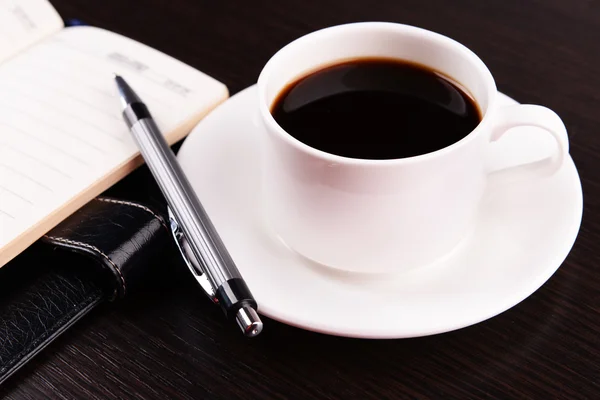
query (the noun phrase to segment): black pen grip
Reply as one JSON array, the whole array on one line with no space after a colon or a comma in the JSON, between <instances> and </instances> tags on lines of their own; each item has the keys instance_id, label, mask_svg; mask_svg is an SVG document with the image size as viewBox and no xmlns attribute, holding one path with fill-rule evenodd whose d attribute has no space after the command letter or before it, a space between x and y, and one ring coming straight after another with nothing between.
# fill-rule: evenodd
<instances>
[{"instance_id":1,"label":"black pen grip","mask_svg":"<svg viewBox=\"0 0 600 400\"><path fill-rule=\"evenodd\" d=\"M244 306L249 306L256 310L257 308L257 304L244 280L240 278L232 278L223 283L216 291L216 297L218 300L219 304L228 318L235 319L238 310Z\"/></svg>"}]
</instances>

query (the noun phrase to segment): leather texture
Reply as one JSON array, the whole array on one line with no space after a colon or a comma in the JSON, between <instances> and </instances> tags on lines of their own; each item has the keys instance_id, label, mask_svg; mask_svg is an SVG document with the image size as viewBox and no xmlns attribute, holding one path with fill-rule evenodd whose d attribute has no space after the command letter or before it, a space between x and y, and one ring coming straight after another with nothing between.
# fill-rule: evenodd
<instances>
[{"instance_id":1,"label":"leather texture","mask_svg":"<svg viewBox=\"0 0 600 400\"><path fill-rule=\"evenodd\" d=\"M106 197L96 198L45 235L42 240L56 246L68 249L90 257L112 275L113 287L112 297L123 297L127 292L127 288L136 278L138 266L147 264L155 254L155 251L165 247L167 243L168 228L162 217L147 207L138 203Z\"/></svg>"},{"instance_id":2,"label":"leather texture","mask_svg":"<svg viewBox=\"0 0 600 400\"><path fill-rule=\"evenodd\" d=\"M49 232L40 240L0 270L0 383L9 376L78 320L101 302L124 296L138 283L145 272L168 246L172 246L172 241L164 219L148 207L139 203L106 197L97 197Z\"/></svg>"},{"instance_id":3,"label":"leather texture","mask_svg":"<svg viewBox=\"0 0 600 400\"><path fill-rule=\"evenodd\" d=\"M0 311L0 382L3 381L92 308L106 298L94 271L82 270L80 257L76 260L66 254L58 255L48 247L37 244L18 257L18 261L0 269L0 286L1 290ZM62 258L59 268L50 268L48 264L39 264L40 258L50 259L57 256Z\"/></svg>"}]
</instances>

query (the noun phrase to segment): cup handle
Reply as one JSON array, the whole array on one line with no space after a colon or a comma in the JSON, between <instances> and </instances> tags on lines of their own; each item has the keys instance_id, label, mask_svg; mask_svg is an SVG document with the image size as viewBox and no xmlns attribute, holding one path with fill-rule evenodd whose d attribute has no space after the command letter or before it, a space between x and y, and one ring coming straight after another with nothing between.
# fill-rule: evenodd
<instances>
[{"instance_id":1,"label":"cup handle","mask_svg":"<svg viewBox=\"0 0 600 400\"><path fill-rule=\"evenodd\" d=\"M489 173L488 178L498 182L511 182L519 180L551 176L558 171L563 164L569 152L569 142L567 132L564 124L560 117L553 111L545 107L537 105L525 105L520 104L498 108L495 122L490 139L492 143L500 139L509 129L522 126L528 126L541 128L553 136L557 144L557 150L546 158L536 161L494 170Z\"/></svg>"}]
</instances>

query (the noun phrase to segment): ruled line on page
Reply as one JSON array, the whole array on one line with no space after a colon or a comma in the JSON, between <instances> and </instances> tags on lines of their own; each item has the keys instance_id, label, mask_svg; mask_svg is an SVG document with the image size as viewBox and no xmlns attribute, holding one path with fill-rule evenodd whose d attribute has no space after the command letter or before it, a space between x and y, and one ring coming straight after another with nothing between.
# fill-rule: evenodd
<instances>
[{"instance_id":1,"label":"ruled line on page","mask_svg":"<svg viewBox=\"0 0 600 400\"><path fill-rule=\"evenodd\" d=\"M117 140L122 142L124 139L123 135L116 135L111 133L99 126L95 123L81 117L63 108L59 107L52 103L38 98L33 95L27 94L22 91L19 91L17 87L17 94L29 100L38 102L46 107L53 109L59 112L63 115L75 120L79 121L83 124L88 126L108 136L111 136ZM6 82L0 81L0 86Z\"/></svg>"},{"instance_id":2,"label":"ruled line on page","mask_svg":"<svg viewBox=\"0 0 600 400\"><path fill-rule=\"evenodd\" d=\"M73 58L73 65L77 66L81 69L88 71L92 71L95 76L99 77L104 76L106 69L116 72L120 71L129 79L139 79L145 83L137 88L138 94L149 102L155 103L161 107L173 108L171 102L165 100L161 97L157 97L154 93L160 93L177 101L185 100L192 89L175 82L168 76L158 72L134 58L129 54L125 55L117 50L113 50L107 54L99 54L56 37L52 40L45 44L46 48L53 46L57 47L49 56L54 56L61 51L66 50L70 50L73 54L78 56ZM131 68L132 64L141 67ZM98 65L104 65L100 69Z\"/></svg>"},{"instance_id":3,"label":"ruled line on page","mask_svg":"<svg viewBox=\"0 0 600 400\"><path fill-rule=\"evenodd\" d=\"M144 65L143 69L137 68L133 69L137 76L142 76L146 82L159 86L162 90L166 89L164 83L171 79L167 76L157 72ZM99 57L97 53L92 52L85 48L76 45L71 42L67 42L58 38L53 38L53 43L59 43L62 48L69 49L78 54L86 55L88 59L108 61L105 58ZM132 59L128 56L123 55L117 51L114 51L108 54L109 58L113 61L119 62L121 58L127 58L128 63L121 62L121 65L125 65L129 66L133 63L139 65L143 64L140 62ZM171 93L184 97L181 92L171 91ZM86 62L86 59L79 58L79 62ZM93 67L90 64L90 68L95 68L95 63ZM100 71L98 68L96 71Z\"/></svg>"},{"instance_id":4,"label":"ruled line on page","mask_svg":"<svg viewBox=\"0 0 600 400\"><path fill-rule=\"evenodd\" d=\"M77 72L72 68L67 70L63 67L50 64L47 59L38 60L32 59L28 59L26 64L38 66L40 70L47 69L51 69L53 73L62 77L69 81L73 85L83 88L92 89L100 94L109 98L114 102L116 98L103 88L98 87L94 85L89 85L89 75L86 73L85 77L70 72Z\"/></svg>"},{"instance_id":5,"label":"ruled line on page","mask_svg":"<svg viewBox=\"0 0 600 400\"><path fill-rule=\"evenodd\" d=\"M115 121L122 123L123 121L122 117L117 115L113 112L98 107L102 102L91 103L85 99L54 85L49 84L48 81L54 82L56 81L55 77L52 77L41 80L40 77L41 77L40 73L28 74L15 73L11 73L20 80L35 81L35 85L39 88L43 88L52 92L71 99L92 109ZM83 93L79 89L77 93Z\"/></svg>"},{"instance_id":6,"label":"ruled line on page","mask_svg":"<svg viewBox=\"0 0 600 400\"><path fill-rule=\"evenodd\" d=\"M25 157L61 175L69 180L74 178L66 172L49 163L34 156L24 151L13 146L8 143L1 143L2 146L20 154L20 155ZM34 180L34 182L41 186L46 188L51 191L53 190L41 183ZM34 179L28 176L23 174L23 176L32 180Z\"/></svg>"},{"instance_id":7,"label":"ruled line on page","mask_svg":"<svg viewBox=\"0 0 600 400\"><path fill-rule=\"evenodd\" d=\"M27 198L13 190L3 185L0 185L0 189L1 189L10 194L16 197L32 206L34 206L35 205L33 201Z\"/></svg>"},{"instance_id":8,"label":"ruled line on page","mask_svg":"<svg viewBox=\"0 0 600 400\"><path fill-rule=\"evenodd\" d=\"M18 113L25 115L29 119L37 121L41 126L45 128L47 127L59 133L77 141L97 151L102 154L106 154L106 150L76 135L69 132L62 127L59 127L46 120L41 118L37 115L26 110L19 108L15 107L14 105L2 103L2 106L5 107L10 108ZM107 136L115 141L119 141L111 136Z\"/></svg>"},{"instance_id":9,"label":"ruled line on page","mask_svg":"<svg viewBox=\"0 0 600 400\"><path fill-rule=\"evenodd\" d=\"M48 186L40 182L34 178L20 171L5 164L1 163L0 162L0 167L10 171L15 174L20 176L25 179L35 184L41 188L51 193L53 193L53 189Z\"/></svg>"},{"instance_id":10,"label":"ruled line on page","mask_svg":"<svg viewBox=\"0 0 600 400\"><path fill-rule=\"evenodd\" d=\"M5 216L11 219L11 220L15 220L17 218L11 214L1 209L0 210L0 214Z\"/></svg>"},{"instance_id":11,"label":"ruled line on page","mask_svg":"<svg viewBox=\"0 0 600 400\"><path fill-rule=\"evenodd\" d=\"M59 147L40 139L37 136L33 135L26 131L14 126L5 123L0 120L0 125L4 126L11 129L18 131L28 137L46 146L51 148L60 153L65 155L71 159L79 163L83 166L90 167L90 165L84 160L64 150Z\"/></svg>"},{"instance_id":12,"label":"ruled line on page","mask_svg":"<svg viewBox=\"0 0 600 400\"><path fill-rule=\"evenodd\" d=\"M102 93L113 101L118 101L112 92L110 92L105 88L112 88L113 85L95 85L100 82L110 82L112 84L112 75L107 71L112 71L116 68L110 66L106 60L96 54L83 52L64 41L54 38L51 42L47 42L39 49L40 53L47 53L43 63L33 60L42 68L51 68L55 74L66 76L67 71L74 71L75 75L67 75L70 80L76 79L79 84ZM155 94L156 90L147 90L145 85L135 88L145 100L166 109L173 109L173 105L159 97ZM136 74L129 77L136 77L159 88L164 92L165 88L159 83L151 79L146 75ZM79 79L77 71L86 71L84 79ZM57 69L52 61L61 59L61 64ZM65 58L68 58L68 70L62 66ZM72 52L72 55L64 55L65 50ZM98 65L103 65L99 69Z\"/></svg>"}]
</instances>

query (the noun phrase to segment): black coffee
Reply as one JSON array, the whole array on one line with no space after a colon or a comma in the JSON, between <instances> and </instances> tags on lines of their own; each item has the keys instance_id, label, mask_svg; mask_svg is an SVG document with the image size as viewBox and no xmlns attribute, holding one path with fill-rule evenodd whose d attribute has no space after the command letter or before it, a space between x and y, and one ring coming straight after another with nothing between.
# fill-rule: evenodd
<instances>
[{"instance_id":1,"label":"black coffee","mask_svg":"<svg viewBox=\"0 0 600 400\"><path fill-rule=\"evenodd\" d=\"M399 60L365 58L327 67L302 78L288 85L275 100L271 112L278 124L292 136L311 147L330 153L346 157L366 159L393 159L421 155L444 148L460 140L473 131L481 119L480 111L472 98L453 82L437 72L424 67Z\"/></svg>"}]
</instances>

